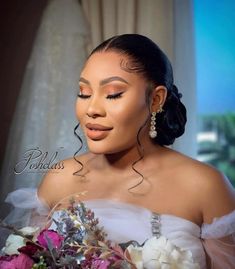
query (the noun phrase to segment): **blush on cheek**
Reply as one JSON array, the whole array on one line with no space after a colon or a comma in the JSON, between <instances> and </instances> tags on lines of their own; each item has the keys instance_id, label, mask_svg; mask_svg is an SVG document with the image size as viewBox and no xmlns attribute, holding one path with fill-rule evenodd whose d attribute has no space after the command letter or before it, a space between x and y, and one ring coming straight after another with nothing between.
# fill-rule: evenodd
<instances>
[{"instance_id":1,"label":"blush on cheek","mask_svg":"<svg viewBox=\"0 0 235 269\"><path fill-rule=\"evenodd\" d=\"M149 114L148 110L146 106L143 106L138 109L135 109L135 111L131 111L130 109L129 114L127 111L125 114L122 119L122 123L123 127L127 128L127 130L135 129L138 133L139 128L144 124L147 119L149 115Z\"/></svg>"}]
</instances>

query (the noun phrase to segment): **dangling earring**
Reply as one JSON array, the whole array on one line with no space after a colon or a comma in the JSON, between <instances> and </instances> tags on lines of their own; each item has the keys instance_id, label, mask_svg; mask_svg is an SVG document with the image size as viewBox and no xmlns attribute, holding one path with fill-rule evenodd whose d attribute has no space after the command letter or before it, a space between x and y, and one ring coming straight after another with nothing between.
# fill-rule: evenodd
<instances>
[{"instance_id":1,"label":"dangling earring","mask_svg":"<svg viewBox=\"0 0 235 269\"><path fill-rule=\"evenodd\" d=\"M156 114L159 113L163 112L162 106L161 105L157 112L152 112L151 121L150 125L151 123L149 134L149 136L153 139L157 137L156 122Z\"/></svg>"},{"instance_id":2,"label":"dangling earring","mask_svg":"<svg viewBox=\"0 0 235 269\"><path fill-rule=\"evenodd\" d=\"M149 135L151 138L155 138L157 137L156 124L156 112L152 112L151 121L150 125L151 124L150 128Z\"/></svg>"},{"instance_id":3,"label":"dangling earring","mask_svg":"<svg viewBox=\"0 0 235 269\"><path fill-rule=\"evenodd\" d=\"M162 113L164 111L161 105L160 106L157 112L158 113Z\"/></svg>"}]
</instances>

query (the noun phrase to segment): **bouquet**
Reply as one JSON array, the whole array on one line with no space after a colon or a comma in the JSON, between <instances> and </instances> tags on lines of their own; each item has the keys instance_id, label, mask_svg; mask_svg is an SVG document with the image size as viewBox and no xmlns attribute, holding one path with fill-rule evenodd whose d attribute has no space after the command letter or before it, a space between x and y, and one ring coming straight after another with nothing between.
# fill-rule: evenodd
<instances>
[{"instance_id":1,"label":"bouquet","mask_svg":"<svg viewBox=\"0 0 235 269\"><path fill-rule=\"evenodd\" d=\"M169 240L162 236L158 238L154 237L147 240L141 245L135 241L118 244L109 241L103 227L99 227L99 221L95 216L94 212L87 208L82 201L76 202L75 199L71 199L68 206L64 209L60 210L59 218L53 220L56 226L55 231L49 228L45 228L41 231L36 227L25 227L19 230L2 222L1 225L14 231L7 239L5 247L1 250L0 265L0 269L55 269L59 268L68 269L113 269L117 268L122 269L168 269L199 269L198 264L194 263L191 252L183 250L173 245Z\"/></svg>"}]
</instances>

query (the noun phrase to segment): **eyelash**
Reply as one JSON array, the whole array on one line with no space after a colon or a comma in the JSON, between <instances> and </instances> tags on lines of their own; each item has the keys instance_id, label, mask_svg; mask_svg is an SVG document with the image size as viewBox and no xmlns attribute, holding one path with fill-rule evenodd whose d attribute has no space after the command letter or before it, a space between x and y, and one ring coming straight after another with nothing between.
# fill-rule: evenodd
<instances>
[{"instance_id":1,"label":"eyelash","mask_svg":"<svg viewBox=\"0 0 235 269\"><path fill-rule=\"evenodd\" d=\"M90 96L91 95L78 94L77 96L80 98L84 99L88 99Z\"/></svg>"},{"instance_id":2,"label":"eyelash","mask_svg":"<svg viewBox=\"0 0 235 269\"><path fill-rule=\"evenodd\" d=\"M121 93L117 93L112 95L109 95L105 98L108 99L117 99L122 97L123 92L119 92ZM78 97L84 99L88 99L91 95L78 94Z\"/></svg>"},{"instance_id":3,"label":"eyelash","mask_svg":"<svg viewBox=\"0 0 235 269\"><path fill-rule=\"evenodd\" d=\"M114 99L121 98L123 93L124 92L119 92L121 93L117 93L112 95L109 95L105 98L110 99Z\"/></svg>"}]
</instances>

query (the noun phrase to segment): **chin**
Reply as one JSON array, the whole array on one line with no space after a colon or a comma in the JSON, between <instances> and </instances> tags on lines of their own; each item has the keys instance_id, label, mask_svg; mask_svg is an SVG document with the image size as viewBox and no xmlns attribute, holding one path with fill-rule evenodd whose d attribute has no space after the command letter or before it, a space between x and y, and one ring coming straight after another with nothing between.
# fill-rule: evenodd
<instances>
[{"instance_id":1,"label":"chin","mask_svg":"<svg viewBox=\"0 0 235 269\"><path fill-rule=\"evenodd\" d=\"M96 154L105 154L103 155L115 154L120 153L129 149L134 145L117 145L117 143L112 143L114 144L110 145L111 144L103 141L94 141L90 142L90 140L87 144L90 152Z\"/></svg>"},{"instance_id":2,"label":"chin","mask_svg":"<svg viewBox=\"0 0 235 269\"><path fill-rule=\"evenodd\" d=\"M108 154L113 154L118 152L120 151L114 151L112 147L112 149L108 149L107 147L107 149L103 147L102 148L93 146L90 147L88 144L89 151L94 154L105 154L103 155Z\"/></svg>"},{"instance_id":3,"label":"chin","mask_svg":"<svg viewBox=\"0 0 235 269\"><path fill-rule=\"evenodd\" d=\"M105 154L106 152L106 150L107 146L105 144L107 143L104 143L101 141L88 140L87 143L88 148L91 153L98 154Z\"/></svg>"}]
</instances>

